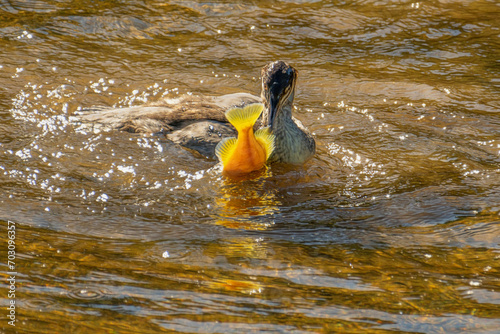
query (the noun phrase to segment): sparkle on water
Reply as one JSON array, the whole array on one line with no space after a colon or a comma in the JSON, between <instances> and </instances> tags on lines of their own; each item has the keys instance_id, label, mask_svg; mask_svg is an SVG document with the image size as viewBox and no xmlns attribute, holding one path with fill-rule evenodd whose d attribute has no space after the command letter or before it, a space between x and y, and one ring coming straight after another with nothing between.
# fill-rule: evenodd
<instances>
[{"instance_id":1,"label":"sparkle on water","mask_svg":"<svg viewBox=\"0 0 500 334\"><path fill-rule=\"evenodd\" d=\"M16 328L3 321L1 331L67 333L108 331L118 333L199 332L210 333L277 332L329 332L496 333L500 327L500 131L498 93L498 6L495 1L390 2L331 3L326 1L234 2L205 3L196 1L141 3L22 1L2 2L0 73L3 88L0 92L0 218L4 239L7 235L7 221L16 222ZM238 180L221 177L221 166L157 135L107 131L78 122L79 112L92 106L125 107L188 95L218 95L237 92L260 93L260 67L275 59L287 60L299 70L295 114L315 134L318 154L303 167L275 166ZM2 262L7 269L7 247L1 247ZM4 306L9 302L6 286L1 288Z\"/></svg>"}]
</instances>

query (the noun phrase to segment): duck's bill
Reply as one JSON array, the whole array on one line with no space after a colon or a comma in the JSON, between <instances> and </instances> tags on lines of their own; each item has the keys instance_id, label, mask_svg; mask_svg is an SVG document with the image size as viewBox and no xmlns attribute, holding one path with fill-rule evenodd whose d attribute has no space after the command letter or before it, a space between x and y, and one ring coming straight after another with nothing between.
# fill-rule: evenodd
<instances>
[{"instance_id":1,"label":"duck's bill","mask_svg":"<svg viewBox=\"0 0 500 334\"><path fill-rule=\"evenodd\" d=\"M278 106L279 98L274 96L271 96L269 105L268 120L268 124L271 129L273 129L273 126L274 120L276 116Z\"/></svg>"}]
</instances>

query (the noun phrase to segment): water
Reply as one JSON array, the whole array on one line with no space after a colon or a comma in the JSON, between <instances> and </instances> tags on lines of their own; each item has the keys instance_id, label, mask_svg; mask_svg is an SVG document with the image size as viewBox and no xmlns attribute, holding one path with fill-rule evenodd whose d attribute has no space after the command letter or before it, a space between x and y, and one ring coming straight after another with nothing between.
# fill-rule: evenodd
<instances>
[{"instance_id":1,"label":"water","mask_svg":"<svg viewBox=\"0 0 500 334\"><path fill-rule=\"evenodd\" d=\"M0 1L0 178L1 264L7 282L7 221L16 223L16 327L7 324L8 287L1 286L3 333L154 333L163 332L240 333L244 332L321 333L331 332L366 333L497 333L500 326L500 145L499 90L500 8L496 1L451 1L425 2L382 1L342 2L313 1L245 2L115 2ZM273 167L257 178L235 182L222 177L215 161L201 157L159 137L111 131L92 131L77 122L74 113L85 107L138 105L185 94L218 95L237 92L260 93L260 67L276 59L286 60L299 70L296 116L315 134L318 146L316 157L302 168Z\"/></svg>"}]
</instances>

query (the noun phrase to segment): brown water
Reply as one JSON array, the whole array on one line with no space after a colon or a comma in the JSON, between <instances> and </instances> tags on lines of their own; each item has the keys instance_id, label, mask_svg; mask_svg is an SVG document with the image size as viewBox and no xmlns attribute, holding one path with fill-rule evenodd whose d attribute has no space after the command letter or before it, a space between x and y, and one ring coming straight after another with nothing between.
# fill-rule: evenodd
<instances>
[{"instance_id":1,"label":"brown water","mask_svg":"<svg viewBox=\"0 0 500 334\"><path fill-rule=\"evenodd\" d=\"M0 327L4 333L156 333L161 332L254 333L499 333L500 324L500 7L496 0L411 2L407 1L225 1L211 2L181 1L0 1L0 201L2 282ZM117 132L92 132L73 121L75 112L84 107L137 105L187 93L213 95L237 92L259 93L260 66L277 59L286 60L299 70L296 116L314 133L319 147L315 158L300 169L273 168L257 179L235 182L222 178L214 160L205 159L157 137ZM16 327L8 325L7 221L16 222Z\"/></svg>"}]
</instances>

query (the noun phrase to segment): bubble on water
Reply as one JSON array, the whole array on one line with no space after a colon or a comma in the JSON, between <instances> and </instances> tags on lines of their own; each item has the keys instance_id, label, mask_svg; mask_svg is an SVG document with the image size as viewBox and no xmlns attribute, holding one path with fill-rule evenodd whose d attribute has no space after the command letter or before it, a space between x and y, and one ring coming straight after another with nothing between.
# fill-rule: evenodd
<instances>
[{"instance_id":1,"label":"bubble on water","mask_svg":"<svg viewBox=\"0 0 500 334\"><path fill-rule=\"evenodd\" d=\"M23 149L16 152L15 155L19 157L24 160L28 160L27 159L32 157L31 155L31 151L29 149L25 148L23 148Z\"/></svg>"},{"instance_id":2,"label":"bubble on water","mask_svg":"<svg viewBox=\"0 0 500 334\"><path fill-rule=\"evenodd\" d=\"M110 197L106 194L104 193L100 195L99 195L97 199L96 200L96 201L101 202L107 202L109 198Z\"/></svg>"},{"instance_id":3,"label":"bubble on water","mask_svg":"<svg viewBox=\"0 0 500 334\"><path fill-rule=\"evenodd\" d=\"M135 177L136 173L135 170L133 166L124 166L120 165L116 167L116 168L123 173L130 173L134 175Z\"/></svg>"},{"instance_id":4,"label":"bubble on water","mask_svg":"<svg viewBox=\"0 0 500 334\"><path fill-rule=\"evenodd\" d=\"M481 284L481 282L472 280L469 282L469 285L474 286L480 286Z\"/></svg>"},{"instance_id":5,"label":"bubble on water","mask_svg":"<svg viewBox=\"0 0 500 334\"><path fill-rule=\"evenodd\" d=\"M72 290L68 292L68 296L74 299L81 300L95 300L103 298L106 294L103 292L97 289L89 288L78 288Z\"/></svg>"}]
</instances>

